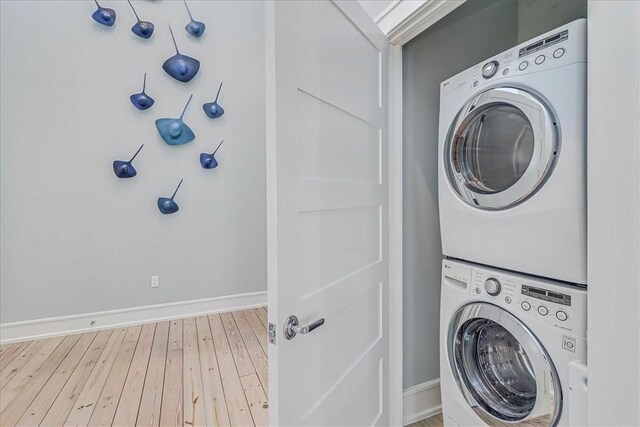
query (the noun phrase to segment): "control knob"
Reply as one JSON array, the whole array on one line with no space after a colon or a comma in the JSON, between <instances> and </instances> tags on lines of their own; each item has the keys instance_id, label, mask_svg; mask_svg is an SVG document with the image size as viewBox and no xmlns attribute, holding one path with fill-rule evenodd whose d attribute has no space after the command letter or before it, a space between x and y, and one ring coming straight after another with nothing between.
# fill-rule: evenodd
<instances>
[{"instance_id":1,"label":"control knob","mask_svg":"<svg viewBox=\"0 0 640 427\"><path fill-rule=\"evenodd\" d=\"M499 294L501 290L501 285L499 281L494 278L490 278L485 281L484 286L485 291L490 295L495 296Z\"/></svg>"},{"instance_id":2,"label":"control knob","mask_svg":"<svg viewBox=\"0 0 640 427\"><path fill-rule=\"evenodd\" d=\"M488 79L494 76L498 70L499 63L495 60L493 60L483 65L482 70L482 74L483 78Z\"/></svg>"}]
</instances>

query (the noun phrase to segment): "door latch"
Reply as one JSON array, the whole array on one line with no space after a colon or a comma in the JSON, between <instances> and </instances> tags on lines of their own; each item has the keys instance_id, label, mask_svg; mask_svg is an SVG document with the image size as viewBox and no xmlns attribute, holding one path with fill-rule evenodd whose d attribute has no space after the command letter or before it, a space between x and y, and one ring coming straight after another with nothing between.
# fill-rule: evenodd
<instances>
[{"instance_id":1,"label":"door latch","mask_svg":"<svg viewBox=\"0 0 640 427\"><path fill-rule=\"evenodd\" d=\"M270 322L269 325L269 329L268 334L269 338L268 340L270 344L276 344L276 329L275 324Z\"/></svg>"}]
</instances>

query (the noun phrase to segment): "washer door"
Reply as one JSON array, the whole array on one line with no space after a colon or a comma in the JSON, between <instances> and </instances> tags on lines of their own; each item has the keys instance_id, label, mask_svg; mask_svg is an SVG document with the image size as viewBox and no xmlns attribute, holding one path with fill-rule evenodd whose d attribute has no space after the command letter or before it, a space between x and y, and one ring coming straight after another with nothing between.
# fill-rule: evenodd
<instances>
[{"instance_id":1,"label":"washer door","mask_svg":"<svg viewBox=\"0 0 640 427\"><path fill-rule=\"evenodd\" d=\"M480 418L489 425L510 424L555 426L560 416L562 399L560 383L555 367L545 349L529 329L513 315L500 307L485 303L474 303L465 306L456 312L450 325L448 340L448 351L450 366L459 387L469 404Z\"/></svg>"},{"instance_id":2,"label":"washer door","mask_svg":"<svg viewBox=\"0 0 640 427\"><path fill-rule=\"evenodd\" d=\"M444 162L451 185L462 200L475 207L490 210L506 209L524 201L532 195L543 185L553 168L558 151L558 121L550 108L538 97L524 89L511 87L499 87L482 92L466 103L453 122L446 140Z\"/></svg>"}]
</instances>

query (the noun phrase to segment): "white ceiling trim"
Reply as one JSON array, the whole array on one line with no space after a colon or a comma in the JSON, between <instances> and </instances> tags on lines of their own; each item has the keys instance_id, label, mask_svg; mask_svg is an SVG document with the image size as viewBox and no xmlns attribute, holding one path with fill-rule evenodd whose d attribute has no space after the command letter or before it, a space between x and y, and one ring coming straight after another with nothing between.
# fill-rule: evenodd
<instances>
[{"instance_id":1,"label":"white ceiling trim","mask_svg":"<svg viewBox=\"0 0 640 427\"><path fill-rule=\"evenodd\" d=\"M467 0L396 0L381 12L374 20L388 38L392 44L403 45L412 39L462 4Z\"/></svg>"}]
</instances>

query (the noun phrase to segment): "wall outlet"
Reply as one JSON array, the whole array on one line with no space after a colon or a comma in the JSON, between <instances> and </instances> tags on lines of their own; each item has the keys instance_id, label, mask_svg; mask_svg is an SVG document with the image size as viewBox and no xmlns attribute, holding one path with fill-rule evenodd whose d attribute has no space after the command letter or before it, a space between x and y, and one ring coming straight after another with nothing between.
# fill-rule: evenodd
<instances>
[{"instance_id":1,"label":"wall outlet","mask_svg":"<svg viewBox=\"0 0 640 427\"><path fill-rule=\"evenodd\" d=\"M151 276L151 288L158 288L159 286L159 276Z\"/></svg>"}]
</instances>

